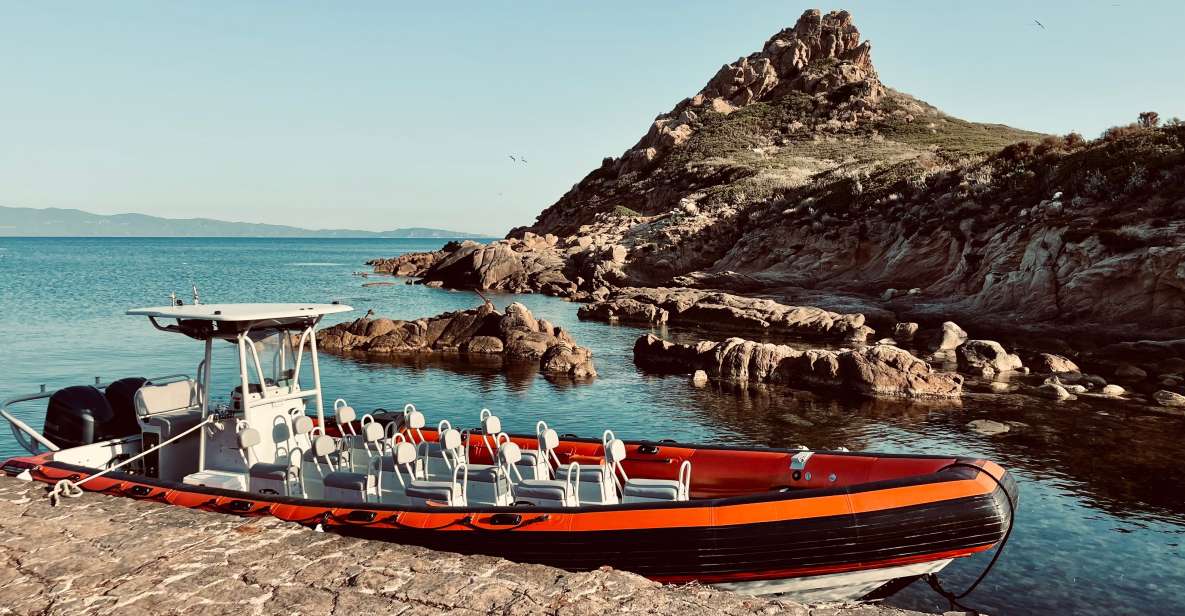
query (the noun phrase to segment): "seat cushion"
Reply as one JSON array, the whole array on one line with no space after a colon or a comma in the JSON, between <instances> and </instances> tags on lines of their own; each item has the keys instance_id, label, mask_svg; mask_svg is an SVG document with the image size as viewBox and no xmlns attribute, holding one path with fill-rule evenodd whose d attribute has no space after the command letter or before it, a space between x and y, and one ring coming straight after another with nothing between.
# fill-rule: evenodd
<instances>
[{"instance_id":1,"label":"seat cushion","mask_svg":"<svg viewBox=\"0 0 1185 616\"><path fill-rule=\"evenodd\" d=\"M345 471L336 471L328 474L324 477L323 484L327 487L349 490L366 491L371 485L369 474L357 473Z\"/></svg>"},{"instance_id":2,"label":"seat cushion","mask_svg":"<svg viewBox=\"0 0 1185 616\"><path fill-rule=\"evenodd\" d=\"M623 486L623 496L663 500L677 500L680 487L679 481L674 480L652 479L631 479Z\"/></svg>"},{"instance_id":3,"label":"seat cushion","mask_svg":"<svg viewBox=\"0 0 1185 616\"><path fill-rule=\"evenodd\" d=\"M270 479L282 481L288 477L290 467L282 464L268 463L256 463L250 467L249 472L250 477L262 479Z\"/></svg>"},{"instance_id":4,"label":"seat cushion","mask_svg":"<svg viewBox=\"0 0 1185 616\"><path fill-rule=\"evenodd\" d=\"M186 484L241 491L247 491L248 487L247 478L245 474L214 470L208 470L188 475L182 481Z\"/></svg>"},{"instance_id":5,"label":"seat cushion","mask_svg":"<svg viewBox=\"0 0 1185 616\"><path fill-rule=\"evenodd\" d=\"M468 482L494 483L498 474L496 465L468 465Z\"/></svg>"},{"instance_id":6,"label":"seat cushion","mask_svg":"<svg viewBox=\"0 0 1185 616\"><path fill-rule=\"evenodd\" d=\"M604 467L598 466L586 466L582 465L579 469L579 480L583 482L600 482L604 481L605 475L605 471ZM568 465L565 464L558 467L555 473L556 478L566 478L568 471Z\"/></svg>"},{"instance_id":7,"label":"seat cushion","mask_svg":"<svg viewBox=\"0 0 1185 616\"><path fill-rule=\"evenodd\" d=\"M417 480L412 482L407 487L405 491L408 496L423 499L448 501L452 500L460 488L451 482L443 481L423 481Z\"/></svg>"},{"instance_id":8,"label":"seat cushion","mask_svg":"<svg viewBox=\"0 0 1185 616\"><path fill-rule=\"evenodd\" d=\"M514 493L516 497L535 498L562 501L566 499L568 494L566 481L556 480L524 480L514 485Z\"/></svg>"}]
</instances>

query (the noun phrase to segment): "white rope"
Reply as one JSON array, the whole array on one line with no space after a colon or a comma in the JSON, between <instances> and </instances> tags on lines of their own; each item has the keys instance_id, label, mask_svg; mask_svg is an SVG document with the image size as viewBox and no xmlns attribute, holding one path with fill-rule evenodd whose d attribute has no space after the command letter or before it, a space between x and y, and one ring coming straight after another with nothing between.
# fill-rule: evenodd
<instances>
[{"instance_id":1,"label":"white rope","mask_svg":"<svg viewBox=\"0 0 1185 616\"><path fill-rule=\"evenodd\" d=\"M77 498L83 494L81 486L91 480L118 469L155 451L160 449L201 428L214 422L215 418L212 414L194 426L157 445L134 456L116 465L89 476L76 483L69 479L62 479L57 482L47 496L51 506L57 506L62 497Z\"/></svg>"}]
</instances>

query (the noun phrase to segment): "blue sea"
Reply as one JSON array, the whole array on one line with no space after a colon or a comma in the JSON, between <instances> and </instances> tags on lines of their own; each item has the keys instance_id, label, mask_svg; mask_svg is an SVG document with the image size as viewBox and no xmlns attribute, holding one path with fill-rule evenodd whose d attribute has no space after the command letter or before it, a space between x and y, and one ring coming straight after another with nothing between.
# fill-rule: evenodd
<instances>
[{"instance_id":1,"label":"blue sea","mask_svg":"<svg viewBox=\"0 0 1185 616\"><path fill-rule=\"evenodd\" d=\"M588 384L552 379L520 367L505 372L497 365L435 360L362 361L323 355L321 366L329 400L340 396L361 411L413 402L430 417L473 426L483 406L495 410L510 431L530 432L541 418L562 432L594 437L610 427L621 437L746 445L836 447L875 451L939 453L982 456L1001 463L1017 475L1022 493L1016 530L993 573L965 603L994 614L1076 613L1084 614L1185 613L1185 471L1180 448L1185 439L1185 422L1086 403L1059 404L1023 398L969 395L960 403L929 405L841 398L779 388L693 388L686 377L646 374L632 365L632 344L646 329L578 321L575 304L543 296L493 295L498 305L520 300L536 314L568 329L579 343L592 348L599 377ZM156 331L143 319L123 315L131 307L166 304L171 291L188 300L195 283L204 302L341 302L355 307L352 319L370 310L395 318L417 318L479 305L476 294L405 285L398 279L355 276L370 258L438 248L442 241L382 239L0 238L0 397L104 379L195 372L201 346L190 339ZM892 605L941 612L949 607L923 584L917 583L889 600ZM949 589L969 584L989 558L984 554L952 564L941 576ZM1010 433L993 437L980 436L964 426L977 417L1018 422ZM32 403L12 409L39 428L44 404ZM0 460L19 451L7 430L0 434ZM713 336L702 332L660 330L661 335L683 339ZM231 367L233 348L220 348L215 366ZM396 281L392 286L361 286L381 280Z\"/></svg>"}]
</instances>

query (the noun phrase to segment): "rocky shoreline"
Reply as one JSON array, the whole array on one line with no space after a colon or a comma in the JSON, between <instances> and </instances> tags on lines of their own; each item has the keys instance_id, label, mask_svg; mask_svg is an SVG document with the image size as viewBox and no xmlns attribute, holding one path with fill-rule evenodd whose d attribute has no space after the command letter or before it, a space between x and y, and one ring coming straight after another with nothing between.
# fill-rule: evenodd
<instances>
[{"instance_id":1,"label":"rocky shoreline","mask_svg":"<svg viewBox=\"0 0 1185 616\"><path fill-rule=\"evenodd\" d=\"M683 287L614 286L614 245L601 241L577 242L529 236L524 239L499 240L483 246L474 242L452 243L433 253L415 253L368 262L379 272L408 277L409 281L447 287L546 293L582 303L577 314L583 319L645 327L679 326L699 331L704 340L677 352L669 349L640 339L635 348L635 362L650 369L687 373L703 369L708 379L814 387L877 396L958 398L962 387L962 375L979 381L978 387L988 393L1019 393L1067 402L1085 394L1123 402L1159 414L1185 417L1185 342L1174 340L1127 341L1078 349L1065 341L1017 336L1006 342L973 337L951 320L927 325L897 320L892 313L876 315L883 332L873 330L862 312L836 312L815 307L787 305L769 298ZM841 379L836 367L818 368L820 377L808 370L792 377L788 368L742 367L739 359L709 360L718 349L755 347L763 350L754 355L779 362L800 351L755 339L771 335L809 342L855 345L855 350L805 349L814 358L892 357L888 387ZM594 278L568 277L558 253L565 245L578 262L594 265ZM550 264L551 269L523 270L524 264ZM921 379L920 386L903 385L906 375ZM745 346L722 339L740 333ZM903 351L868 350L889 346ZM597 289L586 292L591 280ZM550 255L538 259L539 250Z\"/></svg>"},{"instance_id":2,"label":"rocky shoreline","mask_svg":"<svg viewBox=\"0 0 1185 616\"><path fill-rule=\"evenodd\" d=\"M757 599L701 586L667 587L629 573L608 569L580 573L480 556L467 556L319 532L267 516L252 518L200 511L154 502L89 493L51 509L45 498L45 486L0 476L0 556L7 565L0 573L0 613L34 616L162 614L193 616L238 613L284 616L296 614L446 614L596 615L614 613L680 614L784 614L796 616L923 616L915 612L874 605L810 607L779 599Z\"/></svg>"},{"instance_id":3,"label":"rocky shoreline","mask_svg":"<svg viewBox=\"0 0 1185 616\"><path fill-rule=\"evenodd\" d=\"M371 261L375 271L409 277L428 286L542 293L581 302L580 318L653 327L666 325L701 329L706 343L736 334L757 344L771 336L856 346L872 343L899 346L938 369L984 381L989 392L1007 387L1068 402L1080 394L1103 395L1143 405L1157 414L1185 414L1185 381L1185 121L1159 125L1155 113L1089 141L1080 135L1053 136L961 120L881 83L870 50L848 12L807 10L793 26L776 32L758 51L724 65L698 92L659 116L633 148L605 161L527 225L490 244L451 242L439 250ZM1026 375L1051 360L1074 366L1054 383Z\"/></svg>"}]
</instances>

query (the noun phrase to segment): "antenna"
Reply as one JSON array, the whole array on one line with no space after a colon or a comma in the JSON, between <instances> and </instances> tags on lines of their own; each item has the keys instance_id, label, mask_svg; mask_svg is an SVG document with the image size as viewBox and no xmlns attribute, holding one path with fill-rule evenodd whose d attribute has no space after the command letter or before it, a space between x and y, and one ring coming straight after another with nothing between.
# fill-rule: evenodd
<instances>
[{"instance_id":1,"label":"antenna","mask_svg":"<svg viewBox=\"0 0 1185 616\"><path fill-rule=\"evenodd\" d=\"M193 305L199 305L200 302L198 289L195 282L192 286L193 294Z\"/></svg>"}]
</instances>

